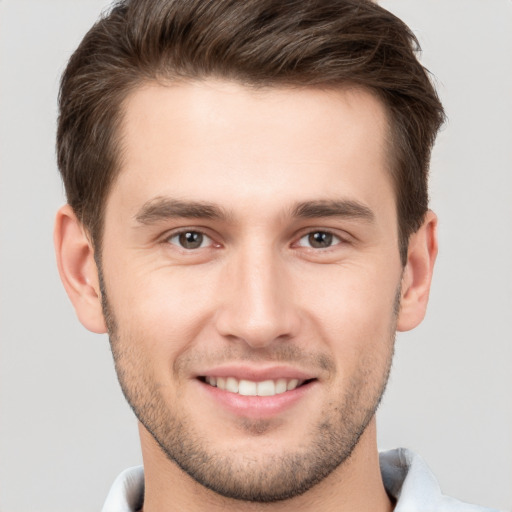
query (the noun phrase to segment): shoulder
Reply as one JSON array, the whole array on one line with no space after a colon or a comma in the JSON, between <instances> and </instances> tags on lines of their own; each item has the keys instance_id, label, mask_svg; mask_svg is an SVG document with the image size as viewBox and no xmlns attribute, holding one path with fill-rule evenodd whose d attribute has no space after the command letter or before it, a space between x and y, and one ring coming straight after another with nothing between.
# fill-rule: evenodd
<instances>
[{"instance_id":1,"label":"shoulder","mask_svg":"<svg viewBox=\"0 0 512 512\"><path fill-rule=\"evenodd\" d=\"M102 509L102 512L135 512L142 507L144 494L144 472L142 466L136 466L125 470L117 477L112 486Z\"/></svg>"},{"instance_id":2,"label":"shoulder","mask_svg":"<svg viewBox=\"0 0 512 512\"><path fill-rule=\"evenodd\" d=\"M395 512L499 512L495 510L466 503L447 496L443 495L435 477L422 458L410 450L401 448L380 453L380 464L383 481L387 492L397 500Z\"/></svg>"}]
</instances>

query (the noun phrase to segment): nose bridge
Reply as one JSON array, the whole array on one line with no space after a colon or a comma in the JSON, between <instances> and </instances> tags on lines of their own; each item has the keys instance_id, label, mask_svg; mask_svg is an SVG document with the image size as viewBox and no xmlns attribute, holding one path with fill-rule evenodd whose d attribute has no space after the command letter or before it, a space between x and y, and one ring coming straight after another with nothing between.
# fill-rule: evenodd
<instances>
[{"instance_id":1,"label":"nose bridge","mask_svg":"<svg viewBox=\"0 0 512 512\"><path fill-rule=\"evenodd\" d=\"M226 295L222 309L219 313L218 326L222 334L243 340L252 347L263 347L268 345L279 338L286 338L294 335L296 324L294 319L293 304L290 298L290 286L283 260L278 251L269 244L248 244L239 250L227 266L230 293Z\"/></svg>"}]
</instances>

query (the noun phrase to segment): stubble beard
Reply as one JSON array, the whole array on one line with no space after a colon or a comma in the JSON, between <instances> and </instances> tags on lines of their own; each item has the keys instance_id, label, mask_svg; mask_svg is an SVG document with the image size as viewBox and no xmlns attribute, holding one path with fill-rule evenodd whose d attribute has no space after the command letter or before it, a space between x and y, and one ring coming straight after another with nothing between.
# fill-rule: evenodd
<instances>
[{"instance_id":1,"label":"stubble beard","mask_svg":"<svg viewBox=\"0 0 512 512\"><path fill-rule=\"evenodd\" d=\"M124 395L137 418L151 435L168 458L198 483L224 497L249 502L270 503L288 499L301 495L323 480L348 460L375 414L384 393L390 372L394 347L396 317L399 307L399 290L395 302L391 329L388 339L383 341L388 348L387 359L384 366L371 358L361 362L346 390L342 402L338 404L332 404L320 415L321 419L312 430L308 444L291 452L269 455L263 460L259 457L227 451L217 452L211 448L189 419L185 411L171 411L165 400L159 387L145 367L143 354L137 354L133 340L120 340L115 315L108 302L103 283L101 282L104 313L118 379ZM263 421L251 421L246 424L247 435L263 435L268 425Z\"/></svg>"}]
</instances>

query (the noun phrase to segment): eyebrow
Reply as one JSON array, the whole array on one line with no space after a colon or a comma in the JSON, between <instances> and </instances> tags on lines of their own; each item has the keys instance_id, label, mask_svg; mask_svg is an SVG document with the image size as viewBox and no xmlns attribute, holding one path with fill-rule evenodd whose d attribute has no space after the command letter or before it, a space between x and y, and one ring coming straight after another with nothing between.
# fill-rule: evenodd
<instances>
[{"instance_id":1,"label":"eyebrow","mask_svg":"<svg viewBox=\"0 0 512 512\"><path fill-rule=\"evenodd\" d=\"M163 220L175 218L208 219L226 221L232 216L224 209L215 204L201 201L185 201L167 197L156 197L143 205L135 216L135 220L141 224L149 225ZM373 211L362 203L352 200L345 200L316 200L300 202L294 205L291 210L291 216L295 218L309 219L325 217L337 217L362 220L368 222L373 222L375 218Z\"/></svg>"},{"instance_id":2,"label":"eyebrow","mask_svg":"<svg viewBox=\"0 0 512 512\"><path fill-rule=\"evenodd\" d=\"M292 213L294 217L307 219L325 217L337 217L360 220L371 223L375 220L375 216L372 210L362 203L352 200L320 200L316 201L308 201L299 203L293 208Z\"/></svg>"},{"instance_id":3,"label":"eyebrow","mask_svg":"<svg viewBox=\"0 0 512 512\"><path fill-rule=\"evenodd\" d=\"M186 201L165 197L157 197L145 203L135 216L135 220L142 224L152 224L162 220L174 218L191 218L196 219L203 218L219 220L226 220L229 216L225 210L214 204L200 201Z\"/></svg>"}]
</instances>

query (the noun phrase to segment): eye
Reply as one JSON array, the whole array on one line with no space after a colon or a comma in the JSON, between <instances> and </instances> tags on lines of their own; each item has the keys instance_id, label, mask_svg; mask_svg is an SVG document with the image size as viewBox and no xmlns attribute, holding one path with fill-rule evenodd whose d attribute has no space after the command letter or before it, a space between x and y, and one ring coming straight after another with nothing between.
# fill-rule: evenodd
<instances>
[{"instance_id":1,"label":"eye","mask_svg":"<svg viewBox=\"0 0 512 512\"><path fill-rule=\"evenodd\" d=\"M183 231L175 234L171 236L167 239L167 242L174 245L187 250L192 250L206 247L211 245L213 241L206 235L198 231L188 230L190 231Z\"/></svg>"},{"instance_id":2,"label":"eye","mask_svg":"<svg viewBox=\"0 0 512 512\"><path fill-rule=\"evenodd\" d=\"M342 242L340 238L333 234L327 231L314 231L307 234L300 238L298 245L302 247L307 247L317 249L325 249L338 244Z\"/></svg>"}]
</instances>

